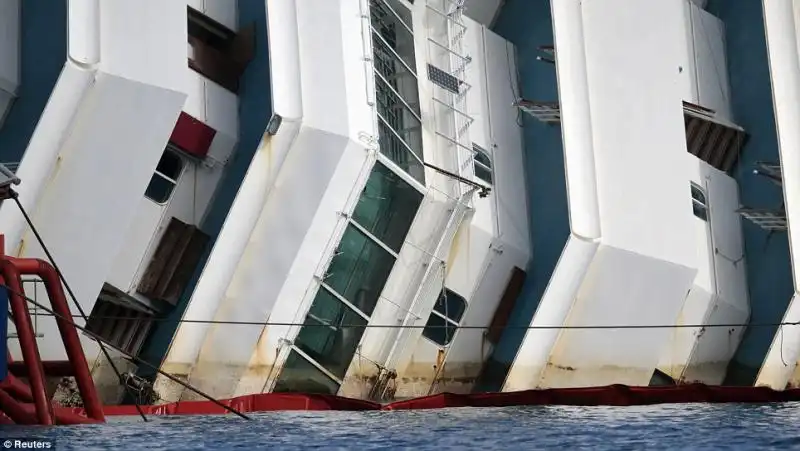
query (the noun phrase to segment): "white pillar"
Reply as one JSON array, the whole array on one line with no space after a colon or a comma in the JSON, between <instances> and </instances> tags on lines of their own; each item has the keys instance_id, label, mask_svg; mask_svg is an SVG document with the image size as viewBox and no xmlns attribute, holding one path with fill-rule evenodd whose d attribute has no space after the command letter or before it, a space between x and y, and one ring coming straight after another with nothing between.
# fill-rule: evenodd
<instances>
[{"instance_id":1,"label":"white pillar","mask_svg":"<svg viewBox=\"0 0 800 451\"><path fill-rule=\"evenodd\" d=\"M225 297L234 276L281 167L301 127L303 110L300 74L300 62L296 7L294 0L268 0L269 44L274 113L283 118L281 127L275 136L264 136L244 179L218 237L185 312L183 318L189 320L212 321ZM207 323L182 323L177 330L163 365L194 365L211 325Z\"/></svg>"},{"instance_id":2,"label":"white pillar","mask_svg":"<svg viewBox=\"0 0 800 451\"><path fill-rule=\"evenodd\" d=\"M800 61L798 54L795 14L792 0L764 0L763 5L766 36L772 84L774 106L783 179L783 187L787 218L789 226L789 241L792 258L792 269L795 292L798 286L798 261L794 256L800 249L800 231L793 231L792 226L800 226L800 130L797 125L800 121ZM778 330L756 381L756 385L784 390L800 358L800 326L784 326ZM800 301L795 293L783 319L784 323L800 321Z\"/></svg>"},{"instance_id":3,"label":"white pillar","mask_svg":"<svg viewBox=\"0 0 800 451\"><path fill-rule=\"evenodd\" d=\"M552 21L553 25L562 131L571 227L573 234L586 239L595 239L601 237L598 200L596 192L596 180L588 81L585 52L581 0L551 0Z\"/></svg>"},{"instance_id":4,"label":"white pillar","mask_svg":"<svg viewBox=\"0 0 800 451\"><path fill-rule=\"evenodd\" d=\"M100 0L68 0L68 23L76 26L68 26L68 55L72 61L80 65L94 65L100 61Z\"/></svg>"}]
</instances>

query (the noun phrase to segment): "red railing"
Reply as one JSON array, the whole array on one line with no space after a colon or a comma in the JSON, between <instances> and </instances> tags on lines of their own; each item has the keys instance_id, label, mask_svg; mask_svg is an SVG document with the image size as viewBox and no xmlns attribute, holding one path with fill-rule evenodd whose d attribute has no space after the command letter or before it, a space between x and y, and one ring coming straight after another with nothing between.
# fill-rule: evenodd
<instances>
[{"instance_id":1,"label":"red railing","mask_svg":"<svg viewBox=\"0 0 800 451\"><path fill-rule=\"evenodd\" d=\"M96 421L101 422L105 420L103 411L76 328L71 321L72 316L58 273L52 265L40 259L28 258L18 258L5 255L3 235L0 235L0 280L7 290L13 322L16 328L29 387L10 374L0 385L0 410L13 422L19 424L31 424L50 425L67 422L71 423L80 422L80 418L58 418L46 390L46 373L39 351L30 313L22 286L22 275L35 275L43 280L70 365L85 408L87 422ZM10 367L13 362L9 352L7 359ZM29 403L33 403L33 411Z\"/></svg>"}]
</instances>

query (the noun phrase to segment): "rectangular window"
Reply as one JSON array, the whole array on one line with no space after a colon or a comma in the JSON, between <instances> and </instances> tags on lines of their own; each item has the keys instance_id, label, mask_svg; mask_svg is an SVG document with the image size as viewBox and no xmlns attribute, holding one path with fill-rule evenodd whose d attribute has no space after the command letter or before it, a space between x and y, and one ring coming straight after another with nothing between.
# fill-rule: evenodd
<instances>
[{"instance_id":1,"label":"rectangular window","mask_svg":"<svg viewBox=\"0 0 800 451\"><path fill-rule=\"evenodd\" d=\"M189 67L234 93L238 91L239 79L244 70L254 54L255 41L254 26L246 27L237 33L187 5L188 42L190 49L188 55L188 63Z\"/></svg>"},{"instance_id":2,"label":"rectangular window","mask_svg":"<svg viewBox=\"0 0 800 451\"><path fill-rule=\"evenodd\" d=\"M463 297L448 289L444 289L438 299L422 333L423 336L441 346L447 346L451 341L466 310L467 305L466 301Z\"/></svg>"},{"instance_id":3,"label":"rectangular window","mask_svg":"<svg viewBox=\"0 0 800 451\"><path fill-rule=\"evenodd\" d=\"M367 321L343 303L322 286L317 294L301 329L295 341L296 346L337 377L343 378L356 351L358 345L364 332Z\"/></svg>"},{"instance_id":4,"label":"rectangular window","mask_svg":"<svg viewBox=\"0 0 800 451\"><path fill-rule=\"evenodd\" d=\"M379 133L380 151L416 179L424 184L424 173L422 145L422 131L418 83L416 71L415 44L413 32L411 11L397 0L370 0L370 9L377 108L379 120Z\"/></svg>"},{"instance_id":5,"label":"rectangular window","mask_svg":"<svg viewBox=\"0 0 800 451\"><path fill-rule=\"evenodd\" d=\"M343 379L356 352L370 316L374 310L424 196L383 164L376 163L360 196L349 223L345 230L294 344L303 354L292 353L278 379L275 391L297 391L335 393L339 386L328 376ZM444 310L455 309L459 320L464 311L458 312L458 305L448 306ZM315 367L305 356L320 366Z\"/></svg>"},{"instance_id":6,"label":"rectangular window","mask_svg":"<svg viewBox=\"0 0 800 451\"><path fill-rule=\"evenodd\" d=\"M446 346L451 342L458 325L448 321L443 317L435 312L432 312L422 333L424 337L432 341L440 346Z\"/></svg>"},{"instance_id":7,"label":"rectangular window","mask_svg":"<svg viewBox=\"0 0 800 451\"><path fill-rule=\"evenodd\" d=\"M382 247L351 224L346 230L325 276L325 283L346 299L367 316L371 315L375 307L396 259Z\"/></svg>"},{"instance_id":8,"label":"rectangular window","mask_svg":"<svg viewBox=\"0 0 800 451\"><path fill-rule=\"evenodd\" d=\"M339 384L295 351L291 351L274 386L273 392L287 392L324 394L335 395L339 389Z\"/></svg>"},{"instance_id":9,"label":"rectangular window","mask_svg":"<svg viewBox=\"0 0 800 451\"><path fill-rule=\"evenodd\" d=\"M168 145L158 163L155 171L145 191L145 197L159 204L164 204L168 202L174 189L177 184L184 167L183 160L172 146Z\"/></svg>"},{"instance_id":10,"label":"rectangular window","mask_svg":"<svg viewBox=\"0 0 800 451\"><path fill-rule=\"evenodd\" d=\"M478 145L473 143L473 150L474 154L473 159L473 163L474 173L476 177L491 185L493 183L492 164L491 158L487 150L484 149Z\"/></svg>"},{"instance_id":11,"label":"rectangular window","mask_svg":"<svg viewBox=\"0 0 800 451\"><path fill-rule=\"evenodd\" d=\"M691 191L693 211L695 216L704 221L708 221L708 210L705 192L700 186L694 183L690 183Z\"/></svg>"},{"instance_id":12,"label":"rectangular window","mask_svg":"<svg viewBox=\"0 0 800 451\"><path fill-rule=\"evenodd\" d=\"M464 298L448 289L446 289L439 297L434 305L434 310L454 322L459 323L466 309L466 302Z\"/></svg>"},{"instance_id":13,"label":"rectangular window","mask_svg":"<svg viewBox=\"0 0 800 451\"><path fill-rule=\"evenodd\" d=\"M410 228L423 199L423 194L409 184L383 164L376 163L356 206L352 219L394 251L399 253L406 236Z\"/></svg>"}]
</instances>

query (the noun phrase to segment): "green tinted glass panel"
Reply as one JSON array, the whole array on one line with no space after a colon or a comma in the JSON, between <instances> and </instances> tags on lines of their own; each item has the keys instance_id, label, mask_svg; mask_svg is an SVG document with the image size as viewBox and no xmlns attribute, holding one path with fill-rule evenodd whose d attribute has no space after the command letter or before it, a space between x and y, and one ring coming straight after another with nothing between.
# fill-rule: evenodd
<instances>
[{"instance_id":1,"label":"green tinted glass panel","mask_svg":"<svg viewBox=\"0 0 800 451\"><path fill-rule=\"evenodd\" d=\"M352 225L348 225L325 277L325 283L368 316L372 313L390 273L394 262L394 257L383 248Z\"/></svg>"},{"instance_id":2,"label":"green tinted glass panel","mask_svg":"<svg viewBox=\"0 0 800 451\"><path fill-rule=\"evenodd\" d=\"M377 163L371 173L353 214L353 220L363 227L394 251L399 252L423 199L423 194L414 188L383 164Z\"/></svg>"},{"instance_id":3,"label":"green tinted glass panel","mask_svg":"<svg viewBox=\"0 0 800 451\"><path fill-rule=\"evenodd\" d=\"M335 395L339 389L339 384L317 368L303 357L295 351L291 351L283 367L273 390L275 392L291 392L328 394Z\"/></svg>"},{"instance_id":4,"label":"green tinted glass panel","mask_svg":"<svg viewBox=\"0 0 800 451\"><path fill-rule=\"evenodd\" d=\"M367 321L322 287L318 292L304 322L305 326L300 331L295 341L296 346L337 377L343 378L353 358L357 347L364 332Z\"/></svg>"}]
</instances>

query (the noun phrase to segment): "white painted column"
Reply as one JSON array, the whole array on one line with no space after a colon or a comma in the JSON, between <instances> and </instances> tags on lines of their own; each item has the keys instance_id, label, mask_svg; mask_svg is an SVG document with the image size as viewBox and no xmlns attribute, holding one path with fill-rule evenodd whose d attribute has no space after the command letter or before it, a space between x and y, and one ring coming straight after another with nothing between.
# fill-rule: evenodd
<instances>
[{"instance_id":1,"label":"white painted column","mask_svg":"<svg viewBox=\"0 0 800 451\"><path fill-rule=\"evenodd\" d=\"M783 178L784 197L789 228L789 239L794 287L797 292L798 284L798 260L793 256L800 251L800 231L793 231L791 227L800 225L800 130L797 126L800 121L800 59L798 55L797 33L793 0L763 0L764 18L773 92L773 98ZM784 389L800 359L800 326L783 326L776 334L756 381L756 386L768 386L774 389ZM783 319L784 323L800 321L800 301L795 293Z\"/></svg>"},{"instance_id":2,"label":"white painted column","mask_svg":"<svg viewBox=\"0 0 800 451\"><path fill-rule=\"evenodd\" d=\"M503 392L536 388L561 331L558 327L566 322L579 288L598 247L596 240L600 238L601 234L591 119L581 4L581 0L557 0L551 2L562 127L564 160L566 171L571 233L530 325L546 328L528 330L503 387Z\"/></svg>"},{"instance_id":3,"label":"white painted column","mask_svg":"<svg viewBox=\"0 0 800 451\"><path fill-rule=\"evenodd\" d=\"M277 178L280 169L301 127L303 113L300 74L300 61L296 6L294 0L268 0L269 42L273 104L274 113L283 117L282 124L275 136L265 135L243 181L184 314L183 319L206 321L213 320L226 294L237 270L248 270L239 266L270 192ZM163 366L187 365L191 366L195 364L206 336L212 326L207 323L182 323L176 333Z\"/></svg>"},{"instance_id":4,"label":"white painted column","mask_svg":"<svg viewBox=\"0 0 800 451\"><path fill-rule=\"evenodd\" d=\"M70 24L80 24L80 26L68 26L68 54L70 59L78 65L94 65L100 61L100 0L68 0L68 19Z\"/></svg>"},{"instance_id":5,"label":"white painted column","mask_svg":"<svg viewBox=\"0 0 800 451\"><path fill-rule=\"evenodd\" d=\"M66 139L74 116L89 88L95 72L94 68L100 60L100 29L99 0L68 0L68 58L16 172L22 183L18 188L20 202L29 214L34 215L36 207L57 167L61 146ZM18 255L27 226L14 202L6 202L0 210L0 229L6 237L6 248L10 255ZM13 1L3 1L2 13L20 14L18 2Z\"/></svg>"},{"instance_id":6,"label":"white painted column","mask_svg":"<svg viewBox=\"0 0 800 451\"><path fill-rule=\"evenodd\" d=\"M548 284L531 324L535 329L528 330L501 390L506 392L539 388L540 379L546 367L558 339L563 330L558 328L565 324L589 267L598 249L598 244L570 236Z\"/></svg>"},{"instance_id":7,"label":"white painted column","mask_svg":"<svg viewBox=\"0 0 800 451\"><path fill-rule=\"evenodd\" d=\"M551 2L561 118L570 218L572 233L582 238L595 239L601 237L598 200L596 192L596 180L591 117L589 101L589 91L584 42L581 0L559 0Z\"/></svg>"}]
</instances>

